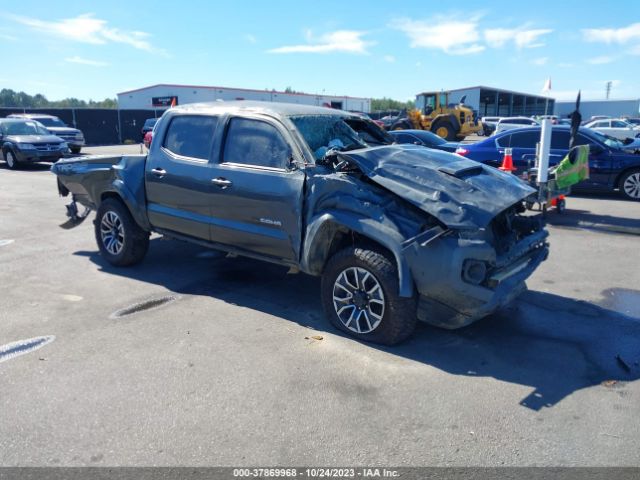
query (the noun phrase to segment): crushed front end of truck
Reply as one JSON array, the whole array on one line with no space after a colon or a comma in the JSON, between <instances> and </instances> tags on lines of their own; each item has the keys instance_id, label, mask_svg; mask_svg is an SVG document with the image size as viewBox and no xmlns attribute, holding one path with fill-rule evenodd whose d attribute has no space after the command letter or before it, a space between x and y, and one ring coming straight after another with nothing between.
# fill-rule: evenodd
<instances>
[{"instance_id":1,"label":"crushed front end of truck","mask_svg":"<svg viewBox=\"0 0 640 480\"><path fill-rule=\"evenodd\" d=\"M419 297L417 315L420 320L445 328L458 328L469 324L491 313L510 302L526 289L525 281L548 256L547 232L540 217L520 216L520 204L509 208L494 218L487 228L472 230L454 230L437 227L406 241L403 247L403 252L411 270Z\"/></svg>"},{"instance_id":2,"label":"crushed front end of truck","mask_svg":"<svg viewBox=\"0 0 640 480\"><path fill-rule=\"evenodd\" d=\"M459 328L485 317L511 301L526 289L525 281L548 256L549 246L542 216L525 214L524 200L535 191L513 176L458 156L419 147L394 145L361 151L344 153L343 157L356 164L371 181L423 211L435 221L404 240L401 246L402 261L408 266L418 298L418 319L443 328Z\"/></svg>"}]
</instances>

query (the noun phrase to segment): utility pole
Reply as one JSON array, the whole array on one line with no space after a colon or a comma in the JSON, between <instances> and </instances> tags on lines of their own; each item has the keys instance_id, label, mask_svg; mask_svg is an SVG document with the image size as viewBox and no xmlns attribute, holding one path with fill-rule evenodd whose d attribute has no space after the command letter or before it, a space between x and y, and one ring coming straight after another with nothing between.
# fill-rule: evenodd
<instances>
[{"instance_id":1,"label":"utility pole","mask_svg":"<svg viewBox=\"0 0 640 480\"><path fill-rule=\"evenodd\" d=\"M612 82L610 81L609 80L606 84L606 98L607 100L610 98L610 94L612 86Z\"/></svg>"}]
</instances>

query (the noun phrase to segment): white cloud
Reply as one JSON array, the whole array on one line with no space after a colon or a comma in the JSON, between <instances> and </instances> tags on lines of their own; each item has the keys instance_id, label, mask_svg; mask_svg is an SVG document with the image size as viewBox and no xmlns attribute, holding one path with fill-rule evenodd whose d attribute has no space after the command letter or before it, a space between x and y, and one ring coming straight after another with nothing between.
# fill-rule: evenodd
<instances>
[{"instance_id":1,"label":"white cloud","mask_svg":"<svg viewBox=\"0 0 640 480\"><path fill-rule=\"evenodd\" d=\"M18 40L18 38L12 35L7 34L3 33L0 32L0 39L12 42L14 42Z\"/></svg>"},{"instance_id":2,"label":"white cloud","mask_svg":"<svg viewBox=\"0 0 640 480\"><path fill-rule=\"evenodd\" d=\"M530 63L537 66L543 66L547 64L548 62L548 57L541 57L533 59L532 59Z\"/></svg>"},{"instance_id":3,"label":"white cloud","mask_svg":"<svg viewBox=\"0 0 640 480\"><path fill-rule=\"evenodd\" d=\"M478 53L486 48L479 43L480 37L478 30L478 18L472 18L466 21L449 20L442 17L438 17L434 19L424 21L420 20L400 19L391 23L391 27L401 31L409 37L411 48L423 48L440 50L450 55L462 55Z\"/></svg>"},{"instance_id":4,"label":"white cloud","mask_svg":"<svg viewBox=\"0 0 640 480\"><path fill-rule=\"evenodd\" d=\"M306 34L308 44L284 46L268 50L268 53L282 54L293 53L331 53L336 52L358 54L369 54L367 48L375 44L375 42L364 41L362 37L367 34L366 32L350 30L340 30L324 34L316 39L309 30Z\"/></svg>"},{"instance_id":5,"label":"white cloud","mask_svg":"<svg viewBox=\"0 0 640 480\"><path fill-rule=\"evenodd\" d=\"M390 63L394 63L396 60L396 58L392 55L385 55L384 57L383 55L383 60L386 62Z\"/></svg>"},{"instance_id":6,"label":"white cloud","mask_svg":"<svg viewBox=\"0 0 640 480\"><path fill-rule=\"evenodd\" d=\"M558 63L558 67L563 68L571 68L575 67L575 65L574 63L566 62L560 62L562 63Z\"/></svg>"},{"instance_id":7,"label":"white cloud","mask_svg":"<svg viewBox=\"0 0 640 480\"><path fill-rule=\"evenodd\" d=\"M544 46L544 43L537 41L539 37L551 33L552 29L528 29L526 25L518 28L510 29L503 28L489 29L484 30L484 38L487 44L494 48L502 47L508 43L513 42L517 48L532 48Z\"/></svg>"},{"instance_id":8,"label":"white cloud","mask_svg":"<svg viewBox=\"0 0 640 480\"><path fill-rule=\"evenodd\" d=\"M635 23L625 27L616 29L612 28L603 28L583 29L582 32L584 41L593 42L625 44L636 41L640 41L640 23Z\"/></svg>"},{"instance_id":9,"label":"white cloud","mask_svg":"<svg viewBox=\"0 0 640 480\"><path fill-rule=\"evenodd\" d=\"M540 47L545 44L539 41L542 36L552 33L552 29L536 29L527 24L514 29L502 28L487 29L481 30L479 26L480 16L472 16L467 20L452 20L440 16L426 20L399 19L391 23L391 27L403 31L409 38L411 48L426 48L440 50L447 54L456 55L472 54L482 52L488 47L497 48L513 43L518 49Z\"/></svg>"},{"instance_id":10,"label":"white cloud","mask_svg":"<svg viewBox=\"0 0 640 480\"><path fill-rule=\"evenodd\" d=\"M65 58L65 62L85 65L97 67L104 67L110 65L105 62L87 59L77 56L71 57Z\"/></svg>"},{"instance_id":11,"label":"white cloud","mask_svg":"<svg viewBox=\"0 0 640 480\"><path fill-rule=\"evenodd\" d=\"M29 17L9 14L4 16L16 22L39 32L73 41L97 45L112 43L122 43L137 49L155 53L167 53L162 50L156 48L148 41L149 33L138 31L125 31L107 26L107 21L94 17L93 14L84 14L76 17L53 21L47 21Z\"/></svg>"},{"instance_id":12,"label":"white cloud","mask_svg":"<svg viewBox=\"0 0 640 480\"><path fill-rule=\"evenodd\" d=\"M587 63L594 65L598 65L611 63L616 60L616 57L612 56L608 56L604 55L606 56L600 56L591 58L587 60Z\"/></svg>"}]
</instances>

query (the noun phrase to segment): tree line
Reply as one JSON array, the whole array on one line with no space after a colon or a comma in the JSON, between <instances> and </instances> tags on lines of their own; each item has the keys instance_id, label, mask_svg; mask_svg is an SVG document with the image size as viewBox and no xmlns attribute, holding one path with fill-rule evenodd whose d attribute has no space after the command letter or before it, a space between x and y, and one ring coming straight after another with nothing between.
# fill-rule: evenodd
<instances>
[{"instance_id":1,"label":"tree line","mask_svg":"<svg viewBox=\"0 0 640 480\"><path fill-rule=\"evenodd\" d=\"M51 101L41 94L30 95L22 91L18 92L10 89L2 89L0 92L0 107L41 108L117 108L117 99L113 98L107 98L101 101L97 101L91 100L87 101L75 98L66 98L61 100ZM414 101L408 101L404 102L385 97L381 98L375 98L371 100L371 111L397 110L408 109L414 108ZM289 86L285 90L286 93L298 93Z\"/></svg>"},{"instance_id":2,"label":"tree line","mask_svg":"<svg viewBox=\"0 0 640 480\"><path fill-rule=\"evenodd\" d=\"M97 101L91 100L87 101L75 98L66 98L61 100L51 101L41 94L31 95L21 91L19 92L9 89L2 89L0 92L0 107L40 108L109 108L113 109L117 108L117 99L107 98L101 101Z\"/></svg>"}]
</instances>

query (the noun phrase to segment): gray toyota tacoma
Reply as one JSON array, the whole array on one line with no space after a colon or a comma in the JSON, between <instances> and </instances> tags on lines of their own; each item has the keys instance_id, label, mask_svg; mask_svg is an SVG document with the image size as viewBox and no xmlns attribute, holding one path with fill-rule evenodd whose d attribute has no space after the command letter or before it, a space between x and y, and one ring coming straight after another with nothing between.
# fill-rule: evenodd
<instances>
[{"instance_id":1,"label":"gray toyota tacoma","mask_svg":"<svg viewBox=\"0 0 640 480\"><path fill-rule=\"evenodd\" d=\"M418 319L445 328L462 327L491 313L525 290L525 281L548 255L547 232L540 217L523 215L523 201L534 191L513 176L456 155L412 145L396 145L370 120L343 111L299 105L240 101L182 106L168 110L159 121L149 155L66 158L53 166L60 194L74 196L68 212L74 221L78 219L76 202L96 211L95 234L100 252L109 263L123 267L142 261L148 248L150 232L274 263L321 278L321 298L327 316L337 328L363 340L392 345L409 337Z\"/></svg>"}]
</instances>

